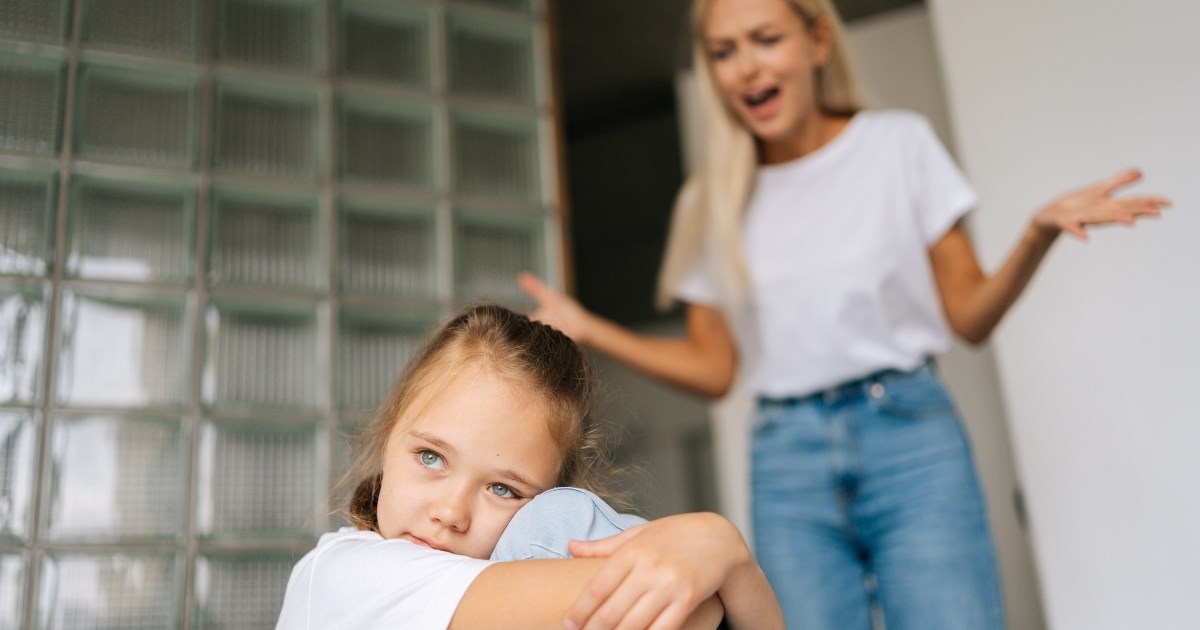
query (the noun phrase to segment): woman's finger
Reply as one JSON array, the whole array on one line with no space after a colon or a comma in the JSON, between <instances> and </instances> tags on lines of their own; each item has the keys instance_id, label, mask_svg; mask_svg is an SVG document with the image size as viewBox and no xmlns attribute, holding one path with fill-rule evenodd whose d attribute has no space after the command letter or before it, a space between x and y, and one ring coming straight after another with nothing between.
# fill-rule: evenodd
<instances>
[{"instance_id":1,"label":"woman's finger","mask_svg":"<svg viewBox=\"0 0 1200 630\"><path fill-rule=\"evenodd\" d=\"M694 606L685 606L678 603L674 603L666 608L653 623L649 626L647 630L676 630L681 627L693 610Z\"/></svg>"},{"instance_id":2,"label":"woman's finger","mask_svg":"<svg viewBox=\"0 0 1200 630\"><path fill-rule=\"evenodd\" d=\"M543 302L552 296L552 290L534 275L528 272L520 272L518 275L518 286L528 295L540 303Z\"/></svg>"},{"instance_id":3,"label":"woman's finger","mask_svg":"<svg viewBox=\"0 0 1200 630\"><path fill-rule=\"evenodd\" d=\"M1123 171L1112 177L1099 183L1096 188L1101 194L1110 195L1118 189L1131 184L1141 179L1142 175L1141 171L1135 168L1131 168Z\"/></svg>"}]
</instances>

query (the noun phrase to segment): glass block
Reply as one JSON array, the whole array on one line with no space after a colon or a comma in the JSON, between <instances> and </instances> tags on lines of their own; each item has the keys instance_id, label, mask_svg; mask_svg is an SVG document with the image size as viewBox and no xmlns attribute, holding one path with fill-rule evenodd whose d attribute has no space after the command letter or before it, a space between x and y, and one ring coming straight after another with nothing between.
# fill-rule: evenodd
<instances>
[{"instance_id":1,"label":"glass block","mask_svg":"<svg viewBox=\"0 0 1200 630\"><path fill-rule=\"evenodd\" d=\"M457 112L452 123L453 174L456 188L461 193L477 195L490 195L526 199L539 199L540 192L538 136L535 119L511 118L473 113Z\"/></svg>"},{"instance_id":2,"label":"glass block","mask_svg":"<svg viewBox=\"0 0 1200 630\"><path fill-rule=\"evenodd\" d=\"M46 42L63 42L67 31L68 0L4 0L0 5L0 37L29 41Z\"/></svg>"},{"instance_id":3,"label":"glass block","mask_svg":"<svg viewBox=\"0 0 1200 630\"><path fill-rule=\"evenodd\" d=\"M45 330L44 289L39 285L0 285L0 404L34 405L40 402L40 384Z\"/></svg>"},{"instance_id":4,"label":"glass block","mask_svg":"<svg viewBox=\"0 0 1200 630\"><path fill-rule=\"evenodd\" d=\"M192 334L188 313L188 300L181 294L115 291L104 294L68 289L64 291L60 323L59 357L56 392L56 399L60 404L79 407L175 407L185 404L189 400Z\"/></svg>"},{"instance_id":5,"label":"glass block","mask_svg":"<svg viewBox=\"0 0 1200 630\"><path fill-rule=\"evenodd\" d=\"M29 539L33 501L33 493L37 439L37 428L32 411L8 409L0 411L0 544L21 544ZM0 587L0 594L6 590Z\"/></svg>"},{"instance_id":6,"label":"glass block","mask_svg":"<svg viewBox=\"0 0 1200 630\"><path fill-rule=\"evenodd\" d=\"M0 150L50 155L58 151L63 98L62 94L66 65L64 60L28 55L0 54L0 118ZM4 11L5 4L0 4L0 14Z\"/></svg>"},{"instance_id":7,"label":"glass block","mask_svg":"<svg viewBox=\"0 0 1200 630\"><path fill-rule=\"evenodd\" d=\"M298 534L315 534L322 529L316 504L317 472L316 425L270 423L258 424L223 422L205 422L200 433L196 519L197 533L205 538L230 540L263 539L294 540Z\"/></svg>"},{"instance_id":8,"label":"glass block","mask_svg":"<svg viewBox=\"0 0 1200 630\"><path fill-rule=\"evenodd\" d=\"M523 310L533 306L532 302L519 290L516 280L518 272L529 271L540 275L544 273L544 244L540 219L488 215L483 213L459 213L456 222L454 238L455 266L455 295L460 302L487 298Z\"/></svg>"},{"instance_id":9,"label":"glass block","mask_svg":"<svg viewBox=\"0 0 1200 630\"><path fill-rule=\"evenodd\" d=\"M23 173L0 171L0 274L47 275L53 260L53 249L52 245L56 204L57 176L49 174Z\"/></svg>"},{"instance_id":10,"label":"glass block","mask_svg":"<svg viewBox=\"0 0 1200 630\"><path fill-rule=\"evenodd\" d=\"M53 420L48 470L49 500L46 534L49 540L79 542L138 542L159 540L168 542L182 538L187 454L179 419L151 419L102 416L73 417L59 416Z\"/></svg>"},{"instance_id":11,"label":"glass block","mask_svg":"<svg viewBox=\"0 0 1200 630\"><path fill-rule=\"evenodd\" d=\"M407 108L385 107L360 101L345 99L340 104L339 160L340 176L344 179L361 180L383 183L428 188L432 183L435 160L433 137L433 115L429 108L416 106Z\"/></svg>"},{"instance_id":12,"label":"glass block","mask_svg":"<svg viewBox=\"0 0 1200 630\"><path fill-rule=\"evenodd\" d=\"M25 601L25 587L28 561L24 554L12 553L0 553L0 628L7 630L21 628Z\"/></svg>"},{"instance_id":13,"label":"glass block","mask_svg":"<svg viewBox=\"0 0 1200 630\"><path fill-rule=\"evenodd\" d=\"M322 252L316 199L303 197L269 196L239 191L218 190L215 194L208 279L214 284L285 287L316 289L323 285L324 258Z\"/></svg>"},{"instance_id":14,"label":"glass block","mask_svg":"<svg viewBox=\"0 0 1200 630\"><path fill-rule=\"evenodd\" d=\"M393 208L389 210L360 204L346 203L342 208L339 233L340 246L338 275L341 291L422 299L435 298L437 277L435 219L432 209Z\"/></svg>"},{"instance_id":15,"label":"glass block","mask_svg":"<svg viewBox=\"0 0 1200 630\"><path fill-rule=\"evenodd\" d=\"M199 8L197 0L85 0L83 11L82 40L85 45L155 55L171 56L192 59L196 57Z\"/></svg>"},{"instance_id":16,"label":"glass block","mask_svg":"<svg viewBox=\"0 0 1200 630\"><path fill-rule=\"evenodd\" d=\"M458 94L523 102L533 102L535 95L535 61L533 53L533 29L528 21L453 12L446 17L446 40L448 63L448 81L451 91Z\"/></svg>"},{"instance_id":17,"label":"glass block","mask_svg":"<svg viewBox=\"0 0 1200 630\"><path fill-rule=\"evenodd\" d=\"M114 628L146 630L179 626L182 560L173 554L132 552L113 554L77 553L50 554L42 562L38 602L39 628Z\"/></svg>"},{"instance_id":18,"label":"glass block","mask_svg":"<svg viewBox=\"0 0 1200 630\"><path fill-rule=\"evenodd\" d=\"M316 173L318 162L318 122L316 92L268 92L236 87L226 84L218 87L214 166L221 169L261 175L312 178Z\"/></svg>"},{"instance_id":19,"label":"glass block","mask_svg":"<svg viewBox=\"0 0 1200 630\"><path fill-rule=\"evenodd\" d=\"M190 72L152 70L147 68L130 68L84 64L81 70L76 116L75 149L79 157L144 165L190 169L195 164L197 115L196 110L198 77Z\"/></svg>"},{"instance_id":20,"label":"glass block","mask_svg":"<svg viewBox=\"0 0 1200 630\"><path fill-rule=\"evenodd\" d=\"M205 404L226 410L275 408L288 409L316 409L323 403L323 380L318 343L318 320L315 304L300 305L286 304L276 305L224 303L215 303L209 306L207 317L209 355L206 361L204 380Z\"/></svg>"},{"instance_id":21,"label":"glass block","mask_svg":"<svg viewBox=\"0 0 1200 630\"><path fill-rule=\"evenodd\" d=\"M432 321L412 318L402 319L388 313L346 309L342 311L339 322L338 365L337 371L339 408L348 411L360 411L376 409L384 403L396 379L418 348Z\"/></svg>"},{"instance_id":22,"label":"glass block","mask_svg":"<svg viewBox=\"0 0 1200 630\"><path fill-rule=\"evenodd\" d=\"M218 12L216 58L221 61L305 72L319 71L319 54L323 48L320 44L322 39L321 16L324 3L306 0L220 0Z\"/></svg>"},{"instance_id":23,"label":"glass block","mask_svg":"<svg viewBox=\"0 0 1200 630\"><path fill-rule=\"evenodd\" d=\"M431 57L430 18L428 10L419 6L387 5L359 1L340 4L339 71L345 77L385 81L393 85L422 88L430 87L430 61Z\"/></svg>"},{"instance_id":24,"label":"glass block","mask_svg":"<svg viewBox=\"0 0 1200 630\"><path fill-rule=\"evenodd\" d=\"M291 569L303 554L240 553L236 554L205 554L197 557L195 577L195 606L191 627L197 630L236 628L274 628L278 618Z\"/></svg>"},{"instance_id":25,"label":"glass block","mask_svg":"<svg viewBox=\"0 0 1200 630\"><path fill-rule=\"evenodd\" d=\"M68 232L69 251L66 266L67 275L82 278L186 283L192 277L195 191L187 186L171 187L154 184L130 183L82 178L75 178L70 204Z\"/></svg>"}]
</instances>

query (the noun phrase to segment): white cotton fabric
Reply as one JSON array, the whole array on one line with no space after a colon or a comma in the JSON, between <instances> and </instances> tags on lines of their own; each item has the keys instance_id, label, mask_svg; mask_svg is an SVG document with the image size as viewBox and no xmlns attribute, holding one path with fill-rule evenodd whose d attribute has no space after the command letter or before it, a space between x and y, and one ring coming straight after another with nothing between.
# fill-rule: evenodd
<instances>
[{"instance_id":1,"label":"white cotton fabric","mask_svg":"<svg viewBox=\"0 0 1200 630\"><path fill-rule=\"evenodd\" d=\"M288 583L277 630L375 629L412 628L435 629L447 627L460 601L473 580L493 562L430 549L404 540L382 538L378 533L347 528L321 536L316 548L306 554L294 568Z\"/></svg>"},{"instance_id":2,"label":"white cotton fabric","mask_svg":"<svg viewBox=\"0 0 1200 630\"><path fill-rule=\"evenodd\" d=\"M743 240L752 287L750 300L731 313L711 272L714 260L697 260L677 288L676 295L684 301L724 308L738 342L743 377L756 394L773 397L802 396L888 368L907 370L916 367L926 356L946 350L950 336L930 267L928 249L978 203L976 194L923 117L908 111L880 110L857 113L839 135L816 151L789 163L759 167L743 223Z\"/></svg>"}]
</instances>

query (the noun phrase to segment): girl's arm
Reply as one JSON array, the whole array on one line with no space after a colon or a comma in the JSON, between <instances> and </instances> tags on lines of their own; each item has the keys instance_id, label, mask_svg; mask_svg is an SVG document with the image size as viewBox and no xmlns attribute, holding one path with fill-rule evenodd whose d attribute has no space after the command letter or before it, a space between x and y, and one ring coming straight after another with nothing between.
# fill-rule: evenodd
<instances>
[{"instance_id":1,"label":"girl's arm","mask_svg":"<svg viewBox=\"0 0 1200 630\"><path fill-rule=\"evenodd\" d=\"M1115 191L1140 179L1141 172L1131 169L1114 177L1060 197L1038 211L1034 216L1011 253L994 275L987 276L982 270L962 225L958 223L929 249L931 264L947 321L956 334L971 343L980 343L986 340L1026 287L1055 240L1064 231L1086 242L1088 226L1121 223L1132 225L1139 216L1158 216L1162 208L1171 205L1170 199L1159 196L1136 196L1117 199L1112 196Z\"/></svg>"},{"instance_id":2,"label":"girl's arm","mask_svg":"<svg viewBox=\"0 0 1200 630\"><path fill-rule=\"evenodd\" d=\"M577 557L608 556L609 560L589 582L567 615L567 627L588 630L603 628L674 628L686 612L715 593L720 598L729 626L735 629L783 629L784 625L781 609L768 582L737 529L723 517L709 512L671 516L602 540L570 543L571 551Z\"/></svg>"},{"instance_id":3,"label":"girl's arm","mask_svg":"<svg viewBox=\"0 0 1200 630\"><path fill-rule=\"evenodd\" d=\"M606 561L600 558L529 560L496 563L483 571L470 586L457 608L448 630L477 630L499 628L563 630L568 610L592 578L603 569ZM712 629L717 627L723 615L721 603L717 597L708 597L670 626L660 625L654 628ZM649 628L649 624L631 625L627 624L621 628ZM606 627L617 628L615 624Z\"/></svg>"},{"instance_id":4,"label":"girl's arm","mask_svg":"<svg viewBox=\"0 0 1200 630\"><path fill-rule=\"evenodd\" d=\"M733 628L772 630L784 628L782 614L772 591L737 529L727 520L713 513L693 513L662 518L599 541L570 543L575 558L556 560L531 560L497 563L484 570L474 581L459 604L450 626L452 630L501 627L577 629L667 630L677 628L715 628L723 614Z\"/></svg>"},{"instance_id":5,"label":"girl's arm","mask_svg":"<svg viewBox=\"0 0 1200 630\"><path fill-rule=\"evenodd\" d=\"M524 273L519 276L520 287L539 303L531 317L557 328L581 344L587 346L650 376L700 395L712 398L723 396L732 384L736 368L736 351L730 331L722 315L715 308L689 303L687 310L686 335L682 338L651 337L637 334L617 324L592 313L570 297L549 287L530 274Z\"/></svg>"}]
</instances>

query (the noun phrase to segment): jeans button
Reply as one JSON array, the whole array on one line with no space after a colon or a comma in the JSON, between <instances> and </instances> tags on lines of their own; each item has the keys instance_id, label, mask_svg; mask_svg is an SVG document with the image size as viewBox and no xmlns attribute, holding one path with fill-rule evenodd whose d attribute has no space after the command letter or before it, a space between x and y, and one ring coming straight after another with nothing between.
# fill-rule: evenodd
<instances>
[{"instance_id":1,"label":"jeans button","mask_svg":"<svg viewBox=\"0 0 1200 630\"><path fill-rule=\"evenodd\" d=\"M870 386L869 393L872 398L877 399L882 398L885 392L885 387L880 383L875 383Z\"/></svg>"}]
</instances>

